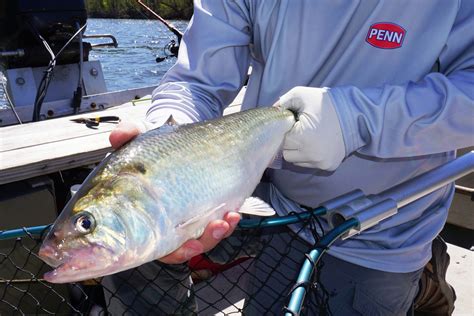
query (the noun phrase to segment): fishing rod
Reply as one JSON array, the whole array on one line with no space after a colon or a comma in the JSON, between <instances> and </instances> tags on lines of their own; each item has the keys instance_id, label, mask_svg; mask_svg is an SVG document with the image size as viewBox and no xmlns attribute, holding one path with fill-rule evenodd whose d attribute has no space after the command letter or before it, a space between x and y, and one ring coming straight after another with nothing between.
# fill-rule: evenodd
<instances>
[{"instance_id":1,"label":"fishing rod","mask_svg":"<svg viewBox=\"0 0 474 316\"><path fill-rule=\"evenodd\" d=\"M137 0L137 2L154 16L168 28L172 33L176 35L178 40L178 44L179 44L183 35L184 34L180 31L170 23L164 19L158 14L151 9L151 8L144 4L141 0Z\"/></svg>"},{"instance_id":2,"label":"fishing rod","mask_svg":"<svg viewBox=\"0 0 474 316\"><path fill-rule=\"evenodd\" d=\"M137 0L138 4L139 4L149 12L162 23L176 36L178 41L178 45L175 44L177 43L173 40L170 41L164 48L165 53L165 57L157 57L156 60L158 63L163 61L170 57L177 57L179 49L179 45L184 34L180 31L174 26L169 22L164 19L158 14L140 0ZM167 50L172 54L167 54L166 51Z\"/></svg>"}]
</instances>

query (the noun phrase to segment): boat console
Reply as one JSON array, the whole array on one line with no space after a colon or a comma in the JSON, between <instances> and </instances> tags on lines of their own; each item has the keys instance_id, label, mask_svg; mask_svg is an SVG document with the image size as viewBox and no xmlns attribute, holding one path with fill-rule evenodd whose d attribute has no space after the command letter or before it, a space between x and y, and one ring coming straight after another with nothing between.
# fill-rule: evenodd
<instances>
[{"instance_id":1,"label":"boat console","mask_svg":"<svg viewBox=\"0 0 474 316\"><path fill-rule=\"evenodd\" d=\"M108 92L104 78L100 61L89 61L89 52L96 47L111 46L117 47L117 40L110 34L88 36L85 34L87 22L87 13L84 0L71 0L67 1L57 0L38 1L34 0L0 0L0 71L6 76L6 84L1 84L10 107L0 107L0 127L8 125L41 120L100 110L125 103L137 97L141 97L150 93L154 87ZM83 40L91 37L112 39L110 42L93 45Z\"/></svg>"},{"instance_id":2,"label":"boat console","mask_svg":"<svg viewBox=\"0 0 474 316\"><path fill-rule=\"evenodd\" d=\"M87 16L84 0L57 1L51 0L44 1L26 0L2 0L0 6L0 53L3 58L3 62L7 69L26 67L36 67L48 65L52 58L42 43L41 36L48 43L55 54L70 40L78 29L86 24ZM81 42L77 36L64 50L57 59L57 64L79 63L80 53L79 44L83 49L83 60L87 61L91 47L89 43Z\"/></svg>"}]
</instances>

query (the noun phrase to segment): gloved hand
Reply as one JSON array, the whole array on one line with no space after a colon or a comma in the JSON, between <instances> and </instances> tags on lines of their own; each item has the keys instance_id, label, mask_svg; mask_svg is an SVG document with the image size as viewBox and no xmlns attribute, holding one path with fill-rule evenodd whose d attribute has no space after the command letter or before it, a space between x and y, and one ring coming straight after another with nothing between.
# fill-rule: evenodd
<instances>
[{"instance_id":1,"label":"gloved hand","mask_svg":"<svg viewBox=\"0 0 474 316\"><path fill-rule=\"evenodd\" d=\"M345 157L345 146L339 120L332 101L328 93L329 88L295 87L279 98L279 106L291 110L297 114L298 120L290 131L286 135L283 145L283 156L285 160L301 167L314 168L331 171L335 170L340 164Z\"/></svg>"}]
</instances>

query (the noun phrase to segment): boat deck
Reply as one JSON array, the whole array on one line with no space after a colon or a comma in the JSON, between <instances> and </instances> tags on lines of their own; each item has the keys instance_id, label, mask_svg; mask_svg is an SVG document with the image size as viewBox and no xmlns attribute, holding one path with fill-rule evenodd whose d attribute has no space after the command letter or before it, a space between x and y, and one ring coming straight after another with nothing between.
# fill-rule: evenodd
<instances>
[{"instance_id":1,"label":"boat deck","mask_svg":"<svg viewBox=\"0 0 474 316\"><path fill-rule=\"evenodd\" d=\"M456 291L457 299L455 303L455 309L453 315L473 315L474 305L474 254L472 250L465 249L452 244L448 244L448 252L450 256L450 265L449 265L446 278Z\"/></svg>"}]
</instances>

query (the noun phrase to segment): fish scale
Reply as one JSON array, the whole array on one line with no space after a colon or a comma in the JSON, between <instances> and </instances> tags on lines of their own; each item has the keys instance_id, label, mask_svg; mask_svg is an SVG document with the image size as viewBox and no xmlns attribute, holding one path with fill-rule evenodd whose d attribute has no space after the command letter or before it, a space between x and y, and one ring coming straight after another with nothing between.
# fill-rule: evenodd
<instances>
[{"instance_id":1,"label":"fish scale","mask_svg":"<svg viewBox=\"0 0 474 316\"><path fill-rule=\"evenodd\" d=\"M198 237L210 221L223 218L226 212L239 210L256 187L264 171L278 151L285 135L295 122L294 114L289 111L274 107L249 110L213 120L180 126L159 128L140 135L132 141L106 158L89 176L74 197L70 200L45 239L39 253L43 260L57 268L44 276L48 281L63 283L97 277L125 270L164 256L175 250L187 240ZM83 228L84 217L91 227Z\"/></svg>"}]
</instances>

